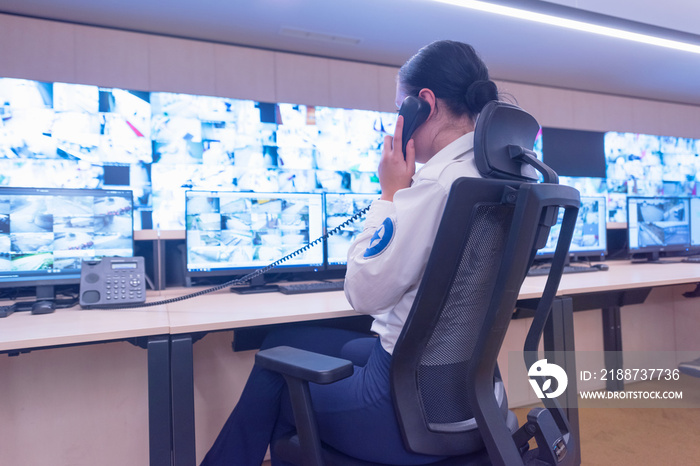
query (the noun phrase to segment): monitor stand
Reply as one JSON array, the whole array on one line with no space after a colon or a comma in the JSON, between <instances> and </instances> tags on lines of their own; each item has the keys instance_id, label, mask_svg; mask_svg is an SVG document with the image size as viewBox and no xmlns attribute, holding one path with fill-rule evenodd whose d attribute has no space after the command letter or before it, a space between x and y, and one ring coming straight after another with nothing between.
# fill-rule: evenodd
<instances>
[{"instance_id":1,"label":"monitor stand","mask_svg":"<svg viewBox=\"0 0 700 466\"><path fill-rule=\"evenodd\" d=\"M37 285L35 291L37 301L47 300L48 301L53 301L55 298L55 287L52 285Z\"/></svg>"},{"instance_id":2,"label":"monitor stand","mask_svg":"<svg viewBox=\"0 0 700 466\"><path fill-rule=\"evenodd\" d=\"M279 291L278 285L274 284L270 284L265 281L264 275L260 275L250 280L247 285L235 285L231 287L231 291L238 294L250 294L259 293L274 292Z\"/></svg>"},{"instance_id":3,"label":"monitor stand","mask_svg":"<svg viewBox=\"0 0 700 466\"><path fill-rule=\"evenodd\" d=\"M655 263L662 264L675 263L679 261L675 260L666 260L661 258L659 251L654 251L652 252L640 254L642 257L635 259L634 258L630 261L633 263Z\"/></svg>"},{"instance_id":4,"label":"monitor stand","mask_svg":"<svg viewBox=\"0 0 700 466\"><path fill-rule=\"evenodd\" d=\"M32 305L31 310L32 314L47 314L55 311L55 289L53 285L40 285L36 287L36 302Z\"/></svg>"}]
</instances>

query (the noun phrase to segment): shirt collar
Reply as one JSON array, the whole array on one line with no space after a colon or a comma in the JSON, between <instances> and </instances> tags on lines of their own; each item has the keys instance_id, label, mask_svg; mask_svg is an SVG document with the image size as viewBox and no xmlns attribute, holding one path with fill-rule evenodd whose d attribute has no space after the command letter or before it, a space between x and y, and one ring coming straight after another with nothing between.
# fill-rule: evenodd
<instances>
[{"instance_id":1,"label":"shirt collar","mask_svg":"<svg viewBox=\"0 0 700 466\"><path fill-rule=\"evenodd\" d=\"M412 179L414 183L419 179L434 178L441 173L444 167L452 161L463 156L469 152L469 157L473 157L473 149L474 133L470 132L458 138L449 144L437 153L416 172Z\"/></svg>"}]
</instances>

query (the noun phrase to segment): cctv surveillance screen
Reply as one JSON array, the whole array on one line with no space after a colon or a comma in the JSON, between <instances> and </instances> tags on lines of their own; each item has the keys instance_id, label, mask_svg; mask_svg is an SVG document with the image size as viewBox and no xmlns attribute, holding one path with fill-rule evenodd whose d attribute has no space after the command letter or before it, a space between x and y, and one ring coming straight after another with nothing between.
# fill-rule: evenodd
<instances>
[{"instance_id":1,"label":"cctv surveillance screen","mask_svg":"<svg viewBox=\"0 0 700 466\"><path fill-rule=\"evenodd\" d=\"M603 255L607 252L606 207L606 197L588 196L582 196L580 207L569 252L579 256L588 256ZM538 251L538 255L553 255L556 248L564 212L560 211L557 224L552 227L546 245Z\"/></svg>"},{"instance_id":2,"label":"cctv surveillance screen","mask_svg":"<svg viewBox=\"0 0 700 466\"><path fill-rule=\"evenodd\" d=\"M4 283L43 278L63 278L67 275L79 276L81 260L106 256L133 257L133 212L131 191L63 189L19 188L0 187L0 282Z\"/></svg>"},{"instance_id":3,"label":"cctv surveillance screen","mask_svg":"<svg viewBox=\"0 0 700 466\"><path fill-rule=\"evenodd\" d=\"M345 222L354 214L360 210L370 205L373 200L378 199L378 194L333 194L327 193L325 197L326 231L329 231L337 227ZM361 218L343 227L340 232L330 236L327 240L327 258L329 266L346 266L348 249L358 234L362 232L365 218Z\"/></svg>"},{"instance_id":4,"label":"cctv surveillance screen","mask_svg":"<svg viewBox=\"0 0 700 466\"><path fill-rule=\"evenodd\" d=\"M322 193L251 193L208 191L187 191L186 196L187 271L192 274L204 273L235 274L263 267L305 246L322 235L323 226ZM282 263L279 268L296 268L300 270L322 267L324 262L322 241L316 245Z\"/></svg>"},{"instance_id":5,"label":"cctv surveillance screen","mask_svg":"<svg viewBox=\"0 0 700 466\"><path fill-rule=\"evenodd\" d=\"M658 197L628 197L628 238L630 251L659 250L682 250L690 246L690 231L689 198Z\"/></svg>"}]
</instances>

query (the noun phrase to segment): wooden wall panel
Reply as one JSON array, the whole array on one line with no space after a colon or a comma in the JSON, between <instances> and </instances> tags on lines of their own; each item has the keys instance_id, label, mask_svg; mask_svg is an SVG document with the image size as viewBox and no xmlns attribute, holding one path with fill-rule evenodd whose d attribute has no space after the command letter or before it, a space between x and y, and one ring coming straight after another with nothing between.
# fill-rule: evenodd
<instances>
[{"instance_id":1,"label":"wooden wall panel","mask_svg":"<svg viewBox=\"0 0 700 466\"><path fill-rule=\"evenodd\" d=\"M205 95L212 95L216 94L214 44L210 43L165 37L155 36L148 36L147 44L149 53L149 62L150 90Z\"/></svg>"},{"instance_id":2,"label":"wooden wall panel","mask_svg":"<svg viewBox=\"0 0 700 466\"><path fill-rule=\"evenodd\" d=\"M149 456L148 433L147 354L145 350L124 342L33 351L14 357L0 354L0 445L0 465L38 466L42 465L101 466L147 465Z\"/></svg>"},{"instance_id":3,"label":"wooden wall panel","mask_svg":"<svg viewBox=\"0 0 700 466\"><path fill-rule=\"evenodd\" d=\"M275 52L275 93L277 102L310 105L331 106L330 82L330 65L328 59L279 52Z\"/></svg>"},{"instance_id":4,"label":"wooden wall panel","mask_svg":"<svg viewBox=\"0 0 700 466\"><path fill-rule=\"evenodd\" d=\"M214 44L215 64L214 68L215 78L215 94L219 96L268 102L274 102L276 98L275 91L275 61L273 52L248 48Z\"/></svg>"},{"instance_id":5,"label":"wooden wall panel","mask_svg":"<svg viewBox=\"0 0 700 466\"><path fill-rule=\"evenodd\" d=\"M49 81L72 82L136 89L227 96L235 98L316 105L348 107L394 112L396 67L358 63L308 56L98 28L0 14L0 28L3 32L3 42L10 45L0 49L0 76ZM604 131L620 131L683 137L700 138L700 106L694 106L496 80L503 93L510 94L516 103L534 115L543 126L559 128Z\"/></svg>"},{"instance_id":6,"label":"wooden wall panel","mask_svg":"<svg viewBox=\"0 0 700 466\"><path fill-rule=\"evenodd\" d=\"M330 106L342 108L354 108L370 110L375 110L379 108L379 70L377 66L340 60L329 60Z\"/></svg>"},{"instance_id":7,"label":"wooden wall panel","mask_svg":"<svg viewBox=\"0 0 700 466\"><path fill-rule=\"evenodd\" d=\"M379 106L378 110L386 112L395 112L398 110L395 102L396 88L398 68L383 66L379 66L379 85Z\"/></svg>"},{"instance_id":8,"label":"wooden wall panel","mask_svg":"<svg viewBox=\"0 0 700 466\"><path fill-rule=\"evenodd\" d=\"M75 34L75 79L77 83L96 85L107 87L117 87L132 90L149 90L149 48L142 46L148 37L142 34L91 27L75 27Z\"/></svg>"},{"instance_id":9,"label":"wooden wall panel","mask_svg":"<svg viewBox=\"0 0 700 466\"><path fill-rule=\"evenodd\" d=\"M43 81L75 82L75 51L74 26L62 23L23 18L0 14L0 26L2 46L0 46L0 75L4 77L22 78Z\"/></svg>"}]
</instances>

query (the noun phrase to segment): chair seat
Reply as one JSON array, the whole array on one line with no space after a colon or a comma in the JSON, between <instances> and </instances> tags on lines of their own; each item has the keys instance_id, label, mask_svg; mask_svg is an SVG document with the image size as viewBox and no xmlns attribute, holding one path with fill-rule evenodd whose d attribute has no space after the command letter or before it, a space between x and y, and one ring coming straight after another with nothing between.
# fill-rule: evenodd
<instances>
[{"instance_id":1,"label":"chair seat","mask_svg":"<svg viewBox=\"0 0 700 466\"><path fill-rule=\"evenodd\" d=\"M293 435L279 440L274 444L274 449L276 456L285 461L295 464L304 464L301 455L302 450L297 435ZM430 466L490 466L491 464L487 450L484 448L470 454L447 458L433 463L429 463ZM326 466L391 466L381 463L369 462L353 458L346 455L323 443L323 458ZM512 411L508 411L506 419L506 423L511 432L515 432L518 427L518 419Z\"/></svg>"}]
</instances>

